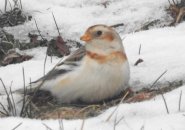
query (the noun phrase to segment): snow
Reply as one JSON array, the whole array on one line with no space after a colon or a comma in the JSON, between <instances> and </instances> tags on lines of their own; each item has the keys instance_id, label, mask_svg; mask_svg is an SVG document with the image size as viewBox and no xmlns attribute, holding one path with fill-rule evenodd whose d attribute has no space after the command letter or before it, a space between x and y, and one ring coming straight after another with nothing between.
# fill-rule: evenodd
<instances>
[{"instance_id":1,"label":"snow","mask_svg":"<svg viewBox=\"0 0 185 130\"><path fill-rule=\"evenodd\" d=\"M70 0L66 1L48 0L22 0L23 8L27 15L32 15L36 20L43 36L47 37L49 39L57 36L57 32L51 13L52 11L56 18L61 33L64 39L71 39L79 41L79 38L89 26L96 24L104 24L111 25L119 23L123 23L126 25L117 29L123 40L123 42L128 58L130 64L131 74L130 86L134 89L140 89L144 87L148 87L166 70L168 71L159 81L160 84L166 84L169 82L184 80L185 74L185 57L184 53L185 47L184 40L185 42L185 22L173 27L159 27L171 22L172 18L165 12L169 4L167 0L113 0L109 0L109 3L105 9L101 3L106 1L104 0L101 1L97 0L92 1L86 0ZM167 114L162 98L160 95L148 101L128 104L126 103L121 104L114 116L107 122L105 121L115 107L110 108L97 117L85 119L84 130L100 130L104 129L109 130L113 130L115 118L119 119L124 116L124 119L116 126L116 130L162 130L185 130L185 98L184 94L185 90L185 86L181 86L181 87L164 95L166 99L169 108L170 114ZM6 86L10 86L12 80L12 91L23 87L22 67L25 71L26 84L29 85L30 79L33 81L43 76L43 71L44 61L46 50L45 46L38 48L19 52L34 56L34 58L28 61L22 63L9 65L4 67L0 67L0 78L2 78ZM25 119L17 117L9 117L7 118L0 118L0 129L5 130L12 129L21 122L22 124L17 129L22 130L26 129L28 130L37 129L44 130L46 129L43 123L46 124L54 130L59 129L59 125L58 120L53 120ZM27 32L37 32L34 22L33 20L21 25L14 27L6 27L5 29L9 32L13 33L15 37L24 41L28 41ZM64 120L64 130L77 130L81 128L82 120ZM134 32L143 26L143 24L160 18L160 23L149 30L146 31ZM61 59L53 56L52 63L50 57L48 57L46 65L46 73ZM182 97L181 111L178 111L179 94L182 89L183 94ZM145 61L137 66L133 64L140 58L141 58ZM0 9L4 10L4 0L0 0ZM0 101L6 105L5 96L0 96ZM0 93L5 93L2 86L0 83ZM141 55L138 54L140 43L141 45ZM19 95L15 95L16 101L20 99Z\"/></svg>"},{"instance_id":2,"label":"snow","mask_svg":"<svg viewBox=\"0 0 185 130\"><path fill-rule=\"evenodd\" d=\"M123 1L119 0L110 0L107 9L101 3L106 0L100 0L102 1L97 0L93 1L85 0L75 0L65 1L49 0L42 2L42 0L33 0L29 1L25 0L22 0L23 8L27 14L31 14L36 20L43 36L47 36L53 37L57 35L57 31L53 20L51 12L53 12L56 18L60 31L64 37L64 38L69 39L79 40L79 36L83 33L86 28L92 25L97 24L105 24L110 25L120 23L125 23L124 30L122 28L121 31L125 33L132 32L140 28L144 23L158 19L161 19L161 21L171 20L170 16L166 12L167 6L170 6L166 0L139 0L141 1L133 0L127 0ZM27 39L27 32L37 32L34 21L33 20L25 24L15 27L6 29L15 33L15 37L23 40ZM162 26L165 23L161 22ZM21 30L18 33L17 30ZM2 8L4 8L3 5L2 3Z\"/></svg>"},{"instance_id":3,"label":"snow","mask_svg":"<svg viewBox=\"0 0 185 130\"><path fill-rule=\"evenodd\" d=\"M85 118L84 130L95 130L93 129L100 130L104 129L108 130L112 130L114 126L114 122L116 117L117 121L123 117L125 118L116 126L116 130L139 130L143 127L146 130L180 130L184 130L185 128L184 121L185 123L185 104L184 99L185 101L185 96L182 96L181 109L181 111L178 111L178 107L179 97L180 91L185 91L185 86L183 86L164 95L166 99L170 114L167 114L162 98L160 95L148 101L141 102L137 103L132 103L128 104L126 103L122 104L118 107L118 111L112 116L109 121L106 121L109 116L115 109L115 107L113 107L107 110L97 117L86 119ZM55 130L59 130L59 121L57 120L45 120L27 119L12 117L8 117L10 118L1 118L0 121L0 129L5 130L12 129L21 122L23 124L17 129L22 130L28 129L27 130L37 129L44 130L46 129L43 123L50 127L51 129ZM79 130L81 127L83 120L63 120L64 128L64 130L75 130L75 129Z\"/></svg>"}]
</instances>

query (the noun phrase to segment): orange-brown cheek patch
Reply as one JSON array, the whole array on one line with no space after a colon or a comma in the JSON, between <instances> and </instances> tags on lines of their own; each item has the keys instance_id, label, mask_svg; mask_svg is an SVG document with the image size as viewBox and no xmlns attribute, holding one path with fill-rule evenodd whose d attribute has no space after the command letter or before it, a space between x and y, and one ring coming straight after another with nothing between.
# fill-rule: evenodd
<instances>
[{"instance_id":1,"label":"orange-brown cheek patch","mask_svg":"<svg viewBox=\"0 0 185 130\"><path fill-rule=\"evenodd\" d=\"M118 51L114 52L110 53L112 54L106 55L102 55L88 51L86 53L89 58L90 56L90 58L95 60L99 63L101 64L109 62L111 62L111 61L115 63L122 63L127 60L127 58L126 54Z\"/></svg>"},{"instance_id":2,"label":"orange-brown cheek patch","mask_svg":"<svg viewBox=\"0 0 185 130\"><path fill-rule=\"evenodd\" d=\"M112 34L107 34L101 38L104 40L109 41L110 41L110 42L114 40L114 38Z\"/></svg>"}]
</instances>

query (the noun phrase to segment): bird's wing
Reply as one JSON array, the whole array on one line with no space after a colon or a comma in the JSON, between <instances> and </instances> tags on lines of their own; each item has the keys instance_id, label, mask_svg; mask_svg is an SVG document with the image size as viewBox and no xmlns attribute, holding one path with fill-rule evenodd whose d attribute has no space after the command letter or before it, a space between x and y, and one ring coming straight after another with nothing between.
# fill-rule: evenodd
<instances>
[{"instance_id":1,"label":"bird's wing","mask_svg":"<svg viewBox=\"0 0 185 130\"><path fill-rule=\"evenodd\" d=\"M37 80L38 81L32 82L34 83L45 80L55 79L58 75L63 75L69 72L74 70L76 68L80 66L81 62L81 61L85 55L86 51L84 46L82 46L67 57L66 58L66 59L60 62L50 71L44 76Z\"/></svg>"}]
</instances>

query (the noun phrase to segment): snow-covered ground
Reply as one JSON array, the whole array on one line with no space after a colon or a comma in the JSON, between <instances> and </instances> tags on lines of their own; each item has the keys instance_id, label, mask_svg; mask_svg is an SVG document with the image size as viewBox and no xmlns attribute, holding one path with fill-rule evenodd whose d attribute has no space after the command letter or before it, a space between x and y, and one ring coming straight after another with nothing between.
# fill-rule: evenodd
<instances>
[{"instance_id":1,"label":"snow-covered ground","mask_svg":"<svg viewBox=\"0 0 185 130\"><path fill-rule=\"evenodd\" d=\"M58 0L22 0L23 6L23 10L32 15L36 19L42 34L47 37L52 37L57 36L57 32L51 13L52 11L55 16L61 32L64 39L69 39L78 40L85 30L88 27L95 24L104 24L111 25L119 23L123 23L126 25L117 30L123 39L123 43L130 63L131 75L130 86L136 89L150 86L157 77L167 69L167 73L160 79L159 83L163 84L171 81L181 80L185 81L185 57L184 53L185 47L185 22L175 27L153 28L147 31L133 32L140 28L144 23L155 20L160 19L161 22L159 26L168 23L172 20L169 15L165 11L169 5L167 0L110 0L106 9L102 4L100 0L96 0L92 1L88 0L68 0L70 1ZM148 101L138 103L126 104L122 104L117 112L117 121L124 115L124 119L116 126L116 130L162 130L185 130L185 124L185 98L184 94L185 90L185 85L173 91L165 94L170 113L171 114L167 114L161 96L158 96ZM14 90L23 87L22 66L25 70L26 84L30 83L30 77L32 81L37 79L43 75L44 58L45 56L46 48L38 48L20 52L35 56L32 60L17 64L9 65L5 67L0 67L0 78L2 78L6 86L10 86L12 80L13 81L12 88ZM58 120L35 120L9 117L0 119L0 129L3 130L13 129L18 123L24 123L17 129L21 130L28 129L26 130L36 129L45 130L46 128L42 123L46 124L54 130L58 130L59 128ZM108 130L112 130L114 126L115 117L114 115L108 123L105 120L115 108L113 107L104 112L99 116L85 120L84 130L95 129L100 130L104 129ZM28 40L27 35L28 32L37 32L34 22L33 20L21 25L14 27L7 27L6 30L15 34L16 38L20 38L23 40ZM64 124L64 130L71 130L80 129L83 120L63 120ZM53 57L52 64L49 57L46 66L46 71L48 71L61 59ZM181 111L178 111L178 106L179 96L181 89L183 93L182 98ZM141 58L145 61L137 66L133 65L139 58ZM0 0L0 9L3 10L4 0ZM141 45L141 55L138 54L140 43ZM0 83L0 93L3 93L3 88ZM1 96L0 101L4 100Z\"/></svg>"}]
</instances>

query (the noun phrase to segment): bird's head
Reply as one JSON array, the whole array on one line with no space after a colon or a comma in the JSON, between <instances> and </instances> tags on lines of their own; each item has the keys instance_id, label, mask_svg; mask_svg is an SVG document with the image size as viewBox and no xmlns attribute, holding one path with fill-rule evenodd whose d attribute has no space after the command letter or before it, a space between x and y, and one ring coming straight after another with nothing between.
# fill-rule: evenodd
<instances>
[{"instance_id":1,"label":"bird's head","mask_svg":"<svg viewBox=\"0 0 185 130\"><path fill-rule=\"evenodd\" d=\"M89 51L101 54L108 54L115 51L124 51L121 38L120 37L118 33L112 28L108 26L104 25L95 25L88 28L85 33L80 39L86 43L85 46L87 51Z\"/></svg>"}]
</instances>

